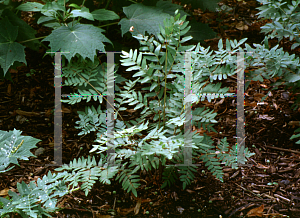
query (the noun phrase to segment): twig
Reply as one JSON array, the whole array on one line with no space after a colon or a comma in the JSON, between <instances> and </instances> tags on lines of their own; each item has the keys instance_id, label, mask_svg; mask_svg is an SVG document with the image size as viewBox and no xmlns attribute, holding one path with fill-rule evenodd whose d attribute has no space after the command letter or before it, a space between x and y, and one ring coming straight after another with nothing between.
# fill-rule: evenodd
<instances>
[{"instance_id":1,"label":"twig","mask_svg":"<svg viewBox=\"0 0 300 218\"><path fill-rule=\"evenodd\" d=\"M300 151L298 151L287 149L281 148L270 146L266 146L266 147L271 149L283 151L295 153L300 154Z\"/></svg>"},{"instance_id":2,"label":"twig","mask_svg":"<svg viewBox=\"0 0 300 218\"><path fill-rule=\"evenodd\" d=\"M274 197L276 197L288 202L292 201L291 200L280 195L276 194L274 194Z\"/></svg>"},{"instance_id":3,"label":"twig","mask_svg":"<svg viewBox=\"0 0 300 218\"><path fill-rule=\"evenodd\" d=\"M243 190L248 192L261 199L262 199L262 197L247 189L241 186L236 183L234 184L236 185L243 189Z\"/></svg>"}]
</instances>

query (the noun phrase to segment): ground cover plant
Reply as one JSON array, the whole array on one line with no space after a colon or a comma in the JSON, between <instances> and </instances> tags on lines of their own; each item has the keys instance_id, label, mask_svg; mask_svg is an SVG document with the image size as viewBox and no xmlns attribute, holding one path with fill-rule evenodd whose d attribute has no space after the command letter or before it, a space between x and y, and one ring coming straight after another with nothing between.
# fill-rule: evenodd
<instances>
[{"instance_id":1,"label":"ground cover plant","mask_svg":"<svg viewBox=\"0 0 300 218\"><path fill-rule=\"evenodd\" d=\"M125 190L130 191L137 197L136 189L139 185L139 176L134 174L143 169L152 174L157 174L152 170L158 170L163 180L163 186L170 185L179 177L183 184L183 189L190 184L194 177L195 167L190 162L190 166L167 166L167 159L176 164L184 164L184 156L179 151L185 148L184 143L191 144L190 150L193 159L197 156L206 163L209 169L218 179L222 180L222 171L219 165L224 161L228 165L237 168L235 150L228 151L228 145L226 138L222 139L216 152L209 137L203 136L198 136L194 133L188 133L193 137L193 141L185 142L183 129L185 120L184 103L184 68L184 55L178 52L192 52L193 90L195 94L193 101L197 103L207 97L209 101L218 96L223 97L227 92L228 88L222 88L220 83L212 84L213 80L219 79L235 73L235 57L231 57L227 50L223 50L223 44L220 40L220 53L215 55L209 54L209 50L202 48L199 44L186 46L182 45L189 40L191 36L181 37L189 30L188 23L184 23L185 17L180 18L180 14L175 14L175 18L171 17L170 21L166 20L158 35L158 41L151 37L139 35L133 37L140 40L141 46L139 54L137 50L122 53L121 65L128 67L127 71L138 70L132 77L140 77L133 81L129 80L115 99L117 111L114 116L116 120L116 131L114 135L115 142L113 146L115 153L116 163L120 165L109 167L103 172L98 166L82 173L78 172L88 165L92 166L82 159L72 164L77 173L75 178L73 173L68 176L68 180L75 182L86 182L84 186L87 194L92 182L100 177L101 182L106 182L120 171L117 177ZM109 139L105 125L111 125L105 121L104 112L100 107L96 110L93 106L86 108L85 113L80 114L79 128L86 134L91 131L97 131L97 144L90 152L105 153L109 148L106 144ZM192 124L213 131L212 123L216 122L214 118L216 114L204 107L193 111L194 118ZM76 69L71 66L67 68L67 84L75 86L79 83L87 85L87 81L78 75L87 68ZM134 110L141 110L141 117L136 120L125 122L117 118L120 116L119 111L127 110L126 104L134 106ZM211 69L222 62L221 57L228 62L226 72L221 70L225 67L216 68L212 76ZM137 82L152 84L139 91L135 91L134 87ZM92 91L83 88L78 90L81 95L88 94L87 100L92 100ZM232 42L227 49L234 50L246 40ZM145 130L148 134L140 140L134 140L132 137ZM97 85L99 93L108 93L101 80ZM76 96L64 101L74 105L74 98L77 102L81 100ZM245 163L246 158L252 155L246 150L244 158L238 161ZM153 123L149 124L147 120L149 116L154 116ZM85 71L88 75L88 80L93 80L92 74ZM71 170L70 166L59 168ZM87 177L87 173L93 175L93 178ZM128 162L121 166L122 160ZM150 97L156 97L150 102ZM105 164L101 158L101 164ZM100 77L105 78L104 74ZM206 83L210 80L210 84Z\"/></svg>"},{"instance_id":2,"label":"ground cover plant","mask_svg":"<svg viewBox=\"0 0 300 218\"><path fill-rule=\"evenodd\" d=\"M10 198L0 198L1 204L0 213L1 217L6 217L13 213L19 214L23 217L36 217L44 215L51 216L47 213L57 210L56 206L57 202L56 196L61 197L67 193L68 193L68 189L63 181L57 181L57 175L50 172L41 179L38 179L36 183L32 181L28 185L24 182L17 184L19 195L11 190L8 191ZM40 140L34 138L29 136L21 136L21 131L15 130L7 132L5 131L0 131L0 157L1 169L0 174L15 168L13 166L7 169L6 168L12 163L18 165L18 159L23 160L28 160L28 157L34 156L30 151Z\"/></svg>"},{"instance_id":3,"label":"ground cover plant","mask_svg":"<svg viewBox=\"0 0 300 218\"><path fill-rule=\"evenodd\" d=\"M107 75L107 63L98 60L95 55L97 50L104 51L104 43L112 42L103 35L101 29L94 29L93 25L80 23L81 18L90 19L103 18L104 14L97 17L97 13L108 13L111 20L118 18L116 12L100 10L90 13L86 8L74 3L67 9L62 1L43 4L39 3L25 4L18 6L19 10L30 11L35 10L43 14L40 22L53 29L52 33L43 40L50 42L51 51L69 50L71 54L63 54L63 73L65 84L77 87L78 94L63 101L70 104L86 104L83 100L103 103L108 90L106 85L108 78L115 77L116 90L114 119L115 123L114 144L108 147L109 136L106 128L112 124L106 122L106 110L100 107L88 106L79 115L76 128L82 131L77 135L85 135L92 132L97 132L97 138L90 150L92 156L76 158L68 164L56 169L65 172L54 174L50 172L35 184L31 182L28 187L23 181L17 185L20 196L10 192L11 200L1 198L3 205L2 214L17 213L24 217L37 217L56 210L56 198L80 189L88 196L97 180L107 185L117 180L126 192L132 193L135 198L139 197L139 192L146 188L142 175L157 180L156 184L161 188L172 187L179 180L184 191L192 182L197 172L197 164L200 160L214 176L222 182L224 178L221 163L237 169L238 163L244 163L252 154L245 148L245 156L237 162L236 147L230 149L226 137L222 138L216 146L208 134L199 135L195 132L184 133L185 113L184 106L189 100L194 106L206 99L210 102L217 98L224 98L230 89L222 83L227 78L236 74L237 62L234 52L245 51L245 64L248 68L260 66L247 74L248 82L279 77L273 87L283 82L295 92L299 89L299 58L294 55L290 55L277 47L270 48L266 37L263 44L248 45L245 40L219 40L217 50L213 51L191 41L192 37L188 35L190 28L185 16L172 4L175 10L168 14L160 10L156 18L163 21L153 31L140 27L141 23L132 23L132 11L155 12L153 8L140 4L135 4L124 9L127 18L120 21L122 34L129 31L139 43L139 49L129 49L121 52L120 64L113 75ZM293 30L281 30L286 27L280 23L287 20L290 16L278 18L287 14L297 13L298 2L292 2L292 6L281 9L283 3L277 4L263 1L260 16L276 19L277 37L281 39L279 34L296 31L297 26L286 25ZM197 107L193 112L192 126L205 129L208 133L215 132L214 125L217 113L207 107ZM11 47L21 49L19 44L13 41L17 39L16 26L12 30L7 9L2 14L2 25L6 30L2 39L2 49L8 52ZM2 140L3 149L0 157L3 162L3 170L11 163L15 163L16 158L26 157L25 153L16 157L11 161L5 152L28 151L33 147L20 143L12 147L5 146L6 141ZM187 51L191 58L192 91L195 95L188 97L184 95ZM4 70L4 75L16 60L10 59L11 53L6 53L2 58L1 66ZM130 107L141 114L136 120L124 120L122 116ZM48 202L41 201L38 197L48 184L54 193L47 196ZM124 66L127 72L133 71L132 80L126 80L123 74L118 74L118 69ZM93 43L87 44L87 51L81 46L75 47L76 40L81 41L81 45L94 40L98 42L97 47ZM105 156L111 146L115 149L114 157ZM287 13L267 17L274 12L274 8ZM163 8L170 3L159 1L156 6ZM28 206L20 204L25 199L29 200ZM184 162L190 152L190 164ZM299 99L293 105L294 110L298 108ZM65 38L64 42L56 41L57 37ZM136 206L134 213L139 213L140 206ZM271 30L268 23L264 30ZM108 164L112 159L115 165ZM71 39L73 45L67 43ZM295 134L291 139L299 137ZM68 24L70 18L74 19ZM95 34L98 38L93 38ZM186 140L190 137L191 141Z\"/></svg>"}]
</instances>

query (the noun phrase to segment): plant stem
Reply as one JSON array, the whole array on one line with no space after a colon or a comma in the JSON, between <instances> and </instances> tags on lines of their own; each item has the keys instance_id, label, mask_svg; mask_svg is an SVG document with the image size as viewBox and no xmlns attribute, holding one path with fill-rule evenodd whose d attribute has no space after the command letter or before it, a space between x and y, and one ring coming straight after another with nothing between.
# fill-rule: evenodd
<instances>
[{"instance_id":1,"label":"plant stem","mask_svg":"<svg viewBox=\"0 0 300 218\"><path fill-rule=\"evenodd\" d=\"M23 41L17 43L23 43L36 40L44 38L48 37L47 36L44 36L36 38Z\"/></svg>"},{"instance_id":2,"label":"plant stem","mask_svg":"<svg viewBox=\"0 0 300 218\"><path fill-rule=\"evenodd\" d=\"M107 9L111 1L112 0L108 0L106 5L105 8L106 9Z\"/></svg>"},{"instance_id":3,"label":"plant stem","mask_svg":"<svg viewBox=\"0 0 300 218\"><path fill-rule=\"evenodd\" d=\"M118 24L120 22L113 22L115 23L111 23L100 26L98 26L99 28L112 25Z\"/></svg>"}]
</instances>

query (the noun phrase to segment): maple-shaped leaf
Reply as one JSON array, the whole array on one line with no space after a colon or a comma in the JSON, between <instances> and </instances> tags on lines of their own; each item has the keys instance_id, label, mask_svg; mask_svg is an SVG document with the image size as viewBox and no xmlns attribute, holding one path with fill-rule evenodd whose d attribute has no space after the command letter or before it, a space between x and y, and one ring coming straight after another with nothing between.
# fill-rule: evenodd
<instances>
[{"instance_id":1,"label":"maple-shaped leaf","mask_svg":"<svg viewBox=\"0 0 300 218\"><path fill-rule=\"evenodd\" d=\"M190 16L189 14L185 12L182 8L182 6L175 4L172 3L172 1L163 1L161 0L157 2L156 5L157 8L161 8L163 11L164 12L172 16L174 16L174 12L178 9L181 16L187 15L185 16Z\"/></svg>"},{"instance_id":2,"label":"maple-shaped leaf","mask_svg":"<svg viewBox=\"0 0 300 218\"><path fill-rule=\"evenodd\" d=\"M190 24L191 28L187 34L185 35L187 36L191 35L192 36L194 41L198 41L197 42L202 40L209 39L216 37L217 34L206 24L201 23L196 21L192 21L188 24Z\"/></svg>"},{"instance_id":3,"label":"maple-shaped leaf","mask_svg":"<svg viewBox=\"0 0 300 218\"><path fill-rule=\"evenodd\" d=\"M13 26L17 26L18 28L18 32L19 34L17 36L16 41L24 43L22 44L34 50L38 51L40 43L38 40L32 40L36 38L35 36L36 32L36 31L24 21L21 19L14 13L10 10L8 9L6 9L2 11L1 17L7 17L9 21Z\"/></svg>"},{"instance_id":4,"label":"maple-shaped leaf","mask_svg":"<svg viewBox=\"0 0 300 218\"><path fill-rule=\"evenodd\" d=\"M218 9L218 3L222 0L193 0L192 4L195 1L196 2L195 5L196 6L200 7L202 10L206 10L206 9L210 11L215 11L216 9L217 7Z\"/></svg>"},{"instance_id":5,"label":"maple-shaped leaf","mask_svg":"<svg viewBox=\"0 0 300 218\"><path fill-rule=\"evenodd\" d=\"M159 25L159 24L164 27L163 22L165 19L170 17L170 15L166 13L164 13L162 9L155 7L150 6L146 6L140 3L138 4L133 4L127 7L123 7L123 12L126 14L127 18L123 18L119 23L120 26L121 24L122 36L127 32L130 30L131 26L133 26L134 30L133 34L136 35L140 33L145 36L145 32L146 30L149 34L153 34L156 35L160 32Z\"/></svg>"},{"instance_id":6,"label":"maple-shaped leaf","mask_svg":"<svg viewBox=\"0 0 300 218\"><path fill-rule=\"evenodd\" d=\"M77 54L81 55L84 59L87 57L94 62L94 57L96 54L96 50L104 52L105 50L103 42L108 42L112 44L110 40L105 37L102 33L104 30L88 24L80 24L78 23L74 24L70 23L66 26L62 26L52 31L53 32L42 41L50 41L51 52L59 52L57 51L66 52L70 53L62 53L69 61Z\"/></svg>"},{"instance_id":7,"label":"maple-shaped leaf","mask_svg":"<svg viewBox=\"0 0 300 218\"><path fill-rule=\"evenodd\" d=\"M3 68L4 76L8 70L13 64L16 61L22 62L26 64L25 55L25 51L24 53L25 46L22 45L16 42L14 42L16 39L18 35L18 27L11 24L7 18L6 16L4 19L0 21L0 66Z\"/></svg>"}]
</instances>

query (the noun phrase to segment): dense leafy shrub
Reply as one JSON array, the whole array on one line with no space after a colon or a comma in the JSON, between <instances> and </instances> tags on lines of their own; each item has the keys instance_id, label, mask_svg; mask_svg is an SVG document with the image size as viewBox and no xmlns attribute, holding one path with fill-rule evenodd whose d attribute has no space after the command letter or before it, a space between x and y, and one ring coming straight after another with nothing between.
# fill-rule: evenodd
<instances>
[{"instance_id":1,"label":"dense leafy shrub","mask_svg":"<svg viewBox=\"0 0 300 218\"><path fill-rule=\"evenodd\" d=\"M160 27L160 33L151 37L140 35L134 36L141 43L140 52L131 50L128 52L122 51L121 65L128 67L127 71L138 71L132 76L138 78L133 81L129 80L120 92L116 94L115 104L116 110L115 117L116 121L114 137L115 165L109 165L103 157L98 164L94 161L84 159L74 160L70 166L66 165L56 170L73 170L66 178L76 186L80 181L84 183L83 188L87 194L95 180L99 180L104 183L110 183L110 179L114 177L122 184L124 190L133 192L136 197L139 184L139 172L146 170L149 174L160 173L163 181L162 187L173 184L177 178L183 183L183 188L190 184L196 171L195 158L200 157L215 177L222 181L223 172L220 166L221 162L236 168L237 166L235 149L228 151L229 145L224 137L217 147L217 152L212 140L207 135L201 136L192 132L188 133L191 138L189 142L183 128L185 118L184 103L185 105L184 90L185 83L184 76L185 52L190 52L191 56L193 95L189 96L192 102L196 103L206 98L210 101L218 97L224 98L229 88L221 88L221 83L211 83L216 79L222 80L236 73L236 57L230 54L229 51L238 51L238 47L246 40L227 42L227 48L223 48L222 39L219 43L219 51L213 53L199 45L183 45L193 37L188 36L183 37L190 28L184 17L180 18L180 13L164 21L164 26ZM104 153L109 149L106 145L109 140L107 134L105 118L105 111L99 106L97 110L93 107L87 107L85 113L80 114L79 127L85 134L96 130L98 135L97 143L90 152ZM213 127L214 119L217 114L204 107L193 110L193 125L215 132ZM90 77L83 78L79 75L85 71L74 64L63 69L63 74L68 76L67 85L88 84L87 80L96 81ZM120 111L124 111L129 107L126 105L134 106L134 110L141 110L141 116L136 120L125 121L118 119ZM185 143L190 145L191 162L186 165L182 151L186 149ZM104 92L108 91L103 86L103 81L99 81L93 85L100 88L96 91ZM80 96L76 95L65 101L71 104L75 103L74 99L80 100ZM245 156L238 162L243 163L251 154L246 149ZM102 101L102 97L95 96L90 95L88 100L97 100ZM145 87L141 90L135 90L136 83L140 83ZM97 77L105 78L104 72L100 71ZM148 121L149 117L153 117L153 124ZM81 95L88 90L78 90ZM69 67L76 73L70 74ZM147 132L146 136L141 138L143 132Z\"/></svg>"},{"instance_id":2,"label":"dense leafy shrub","mask_svg":"<svg viewBox=\"0 0 300 218\"><path fill-rule=\"evenodd\" d=\"M49 170L48 175L44 175L42 179L39 178L36 183L32 181L27 185L24 181L21 183L17 183L18 194L9 190L8 194L10 195L11 199L0 198L0 200L4 205L3 209L0 209L0 213L1 217L7 217L6 214L17 213L24 217L41 217L43 214L49 217L53 217L47 213L51 212L55 212L58 208L56 207L57 201L57 197L61 197L70 192L69 191L64 181L60 179L61 175L52 174Z\"/></svg>"},{"instance_id":3,"label":"dense leafy shrub","mask_svg":"<svg viewBox=\"0 0 300 218\"><path fill-rule=\"evenodd\" d=\"M257 0L263 5L257 9L261 10L258 14L260 18L271 19L271 21L261 28L263 33L267 34L265 41L265 47L268 48L268 38L278 38L278 43L286 38L287 39L292 42L291 50L294 49L300 45L300 10L299 6L300 2L299 0ZM291 88L291 91L297 93L300 89L300 80L299 57L294 55L289 56L286 52L285 54L281 51L276 62L269 62L264 69L270 71L269 69L275 66L278 67L276 71L271 70L272 73L268 76L275 77L281 77L273 84L276 89L278 85L283 84L286 86L286 89ZM300 95L297 95L295 102L292 107L295 111L300 105ZM291 139L298 138L300 137L300 133L292 136ZM278 46L273 48L272 47L273 54ZM300 127L294 131L296 132L300 132ZM300 139L295 143L300 144Z\"/></svg>"}]
</instances>

